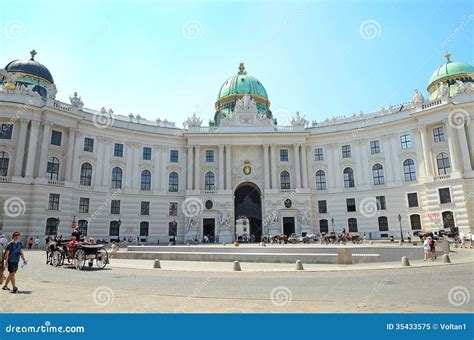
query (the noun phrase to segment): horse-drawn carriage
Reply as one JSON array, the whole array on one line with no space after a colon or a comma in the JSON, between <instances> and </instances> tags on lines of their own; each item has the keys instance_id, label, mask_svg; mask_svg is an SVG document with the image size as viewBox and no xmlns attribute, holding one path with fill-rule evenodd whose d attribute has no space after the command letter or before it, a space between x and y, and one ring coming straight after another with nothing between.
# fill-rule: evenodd
<instances>
[{"instance_id":1,"label":"horse-drawn carriage","mask_svg":"<svg viewBox=\"0 0 474 340\"><path fill-rule=\"evenodd\" d=\"M363 238L361 238L359 234L355 233L344 233L338 234L334 232L329 232L331 233L322 233L321 236L321 243L328 244L341 244L345 245L347 242L351 242L355 244L358 244L363 242Z\"/></svg>"},{"instance_id":2,"label":"horse-drawn carriage","mask_svg":"<svg viewBox=\"0 0 474 340\"><path fill-rule=\"evenodd\" d=\"M64 264L67 259L68 264L73 265L76 269L80 270L84 269L87 263L89 267L92 267L95 259L96 264L99 269L104 269L108 262L108 254L103 244L98 244L78 243L72 247L68 245L69 240L55 240L47 243L46 254L46 263L56 267L64 265Z\"/></svg>"}]
</instances>

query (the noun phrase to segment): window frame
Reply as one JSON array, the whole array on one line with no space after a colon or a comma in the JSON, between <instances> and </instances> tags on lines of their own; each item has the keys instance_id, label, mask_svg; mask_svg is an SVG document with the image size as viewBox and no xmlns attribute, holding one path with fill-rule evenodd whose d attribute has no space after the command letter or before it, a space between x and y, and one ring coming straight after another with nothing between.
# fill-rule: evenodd
<instances>
[{"instance_id":1,"label":"window frame","mask_svg":"<svg viewBox=\"0 0 474 340\"><path fill-rule=\"evenodd\" d=\"M85 152L94 152L94 145L95 143L93 138L88 137L84 137L84 141L83 150Z\"/></svg>"},{"instance_id":2,"label":"window frame","mask_svg":"<svg viewBox=\"0 0 474 340\"><path fill-rule=\"evenodd\" d=\"M409 134L405 134L400 136L401 149L410 149L412 148L412 144L411 135Z\"/></svg>"},{"instance_id":3,"label":"window frame","mask_svg":"<svg viewBox=\"0 0 474 340\"><path fill-rule=\"evenodd\" d=\"M378 140L372 140L374 141L370 141L370 144L371 154L380 154L380 141Z\"/></svg>"},{"instance_id":4,"label":"window frame","mask_svg":"<svg viewBox=\"0 0 474 340\"><path fill-rule=\"evenodd\" d=\"M79 207L78 212L81 213L85 213L85 214L89 213L90 203L90 198L84 197L80 197L79 202Z\"/></svg>"},{"instance_id":5,"label":"window frame","mask_svg":"<svg viewBox=\"0 0 474 340\"><path fill-rule=\"evenodd\" d=\"M56 130L52 130L51 132L50 143L51 145L60 146L61 146L62 140L62 131Z\"/></svg>"}]
</instances>

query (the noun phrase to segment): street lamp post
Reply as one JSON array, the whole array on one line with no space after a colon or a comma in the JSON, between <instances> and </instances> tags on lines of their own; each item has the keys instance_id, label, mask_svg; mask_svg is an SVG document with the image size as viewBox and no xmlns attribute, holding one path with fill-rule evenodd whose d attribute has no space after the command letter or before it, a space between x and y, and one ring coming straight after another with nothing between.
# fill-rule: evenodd
<instances>
[{"instance_id":1,"label":"street lamp post","mask_svg":"<svg viewBox=\"0 0 474 340\"><path fill-rule=\"evenodd\" d=\"M332 225L332 229L333 233L335 232L334 227L334 217L332 217L331 220Z\"/></svg>"},{"instance_id":2,"label":"street lamp post","mask_svg":"<svg viewBox=\"0 0 474 340\"><path fill-rule=\"evenodd\" d=\"M402 217L399 213L398 217L400 228L401 241L403 244L404 240L403 234L402 227L401 223Z\"/></svg>"}]
</instances>

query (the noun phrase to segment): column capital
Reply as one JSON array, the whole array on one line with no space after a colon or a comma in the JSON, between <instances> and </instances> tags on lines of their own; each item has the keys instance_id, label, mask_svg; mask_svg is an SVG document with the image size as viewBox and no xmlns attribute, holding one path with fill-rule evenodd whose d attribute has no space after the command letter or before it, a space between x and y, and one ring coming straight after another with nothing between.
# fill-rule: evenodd
<instances>
[{"instance_id":1,"label":"column capital","mask_svg":"<svg viewBox=\"0 0 474 340\"><path fill-rule=\"evenodd\" d=\"M218 148L221 149L222 149L226 146L223 144L218 144Z\"/></svg>"},{"instance_id":2,"label":"column capital","mask_svg":"<svg viewBox=\"0 0 474 340\"><path fill-rule=\"evenodd\" d=\"M38 128L40 126L41 122L37 121L31 120L31 125Z\"/></svg>"},{"instance_id":3,"label":"column capital","mask_svg":"<svg viewBox=\"0 0 474 340\"><path fill-rule=\"evenodd\" d=\"M20 124L21 125L25 125L29 123L29 120L28 119L20 118L18 120Z\"/></svg>"},{"instance_id":4,"label":"column capital","mask_svg":"<svg viewBox=\"0 0 474 340\"><path fill-rule=\"evenodd\" d=\"M301 144L297 143L293 144L293 145L295 149L301 146Z\"/></svg>"},{"instance_id":5,"label":"column capital","mask_svg":"<svg viewBox=\"0 0 474 340\"><path fill-rule=\"evenodd\" d=\"M227 144L226 143L225 148L230 149L231 149L232 145L231 147L231 144Z\"/></svg>"},{"instance_id":6,"label":"column capital","mask_svg":"<svg viewBox=\"0 0 474 340\"><path fill-rule=\"evenodd\" d=\"M53 122L47 121L42 121L41 123L41 127L42 126L46 128L47 127L51 128L54 124Z\"/></svg>"},{"instance_id":7,"label":"column capital","mask_svg":"<svg viewBox=\"0 0 474 340\"><path fill-rule=\"evenodd\" d=\"M268 149L270 145L271 144L263 144L263 147Z\"/></svg>"},{"instance_id":8,"label":"column capital","mask_svg":"<svg viewBox=\"0 0 474 340\"><path fill-rule=\"evenodd\" d=\"M270 147L272 150L276 148L276 144L270 144Z\"/></svg>"}]
</instances>

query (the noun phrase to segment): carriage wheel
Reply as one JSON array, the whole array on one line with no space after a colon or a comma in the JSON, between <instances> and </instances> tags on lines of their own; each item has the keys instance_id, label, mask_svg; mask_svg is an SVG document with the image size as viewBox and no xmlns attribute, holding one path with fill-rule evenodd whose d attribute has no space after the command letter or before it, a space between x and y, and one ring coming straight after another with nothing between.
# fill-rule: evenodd
<instances>
[{"instance_id":1,"label":"carriage wheel","mask_svg":"<svg viewBox=\"0 0 474 340\"><path fill-rule=\"evenodd\" d=\"M105 268L108 262L108 255L107 251L103 248L99 250L96 256L96 263L98 268L101 269Z\"/></svg>"},{"instance_id":2,"label":"carriage wheel","mask_svg":"<svg viewBox=\"0 0 474 340\"><path fill-rule=\"evenodd\" d=\"M80 270L84 269L86 260L86 256L84 250L80 249L79 249L75 252L74 261L74 265L76 269Z\"/></svg>"},{"instance_id":3,"label":"carriage wheel","mask_svg":"<svg viewBox=\"0 0 474 340\"><path fill-rule=\"evenodd\" d=\"M59 250L56 250L52 253L51 258L51 264L56 267L61 266L64 260L63 255Z\"/></svg>"}]
</instances>

